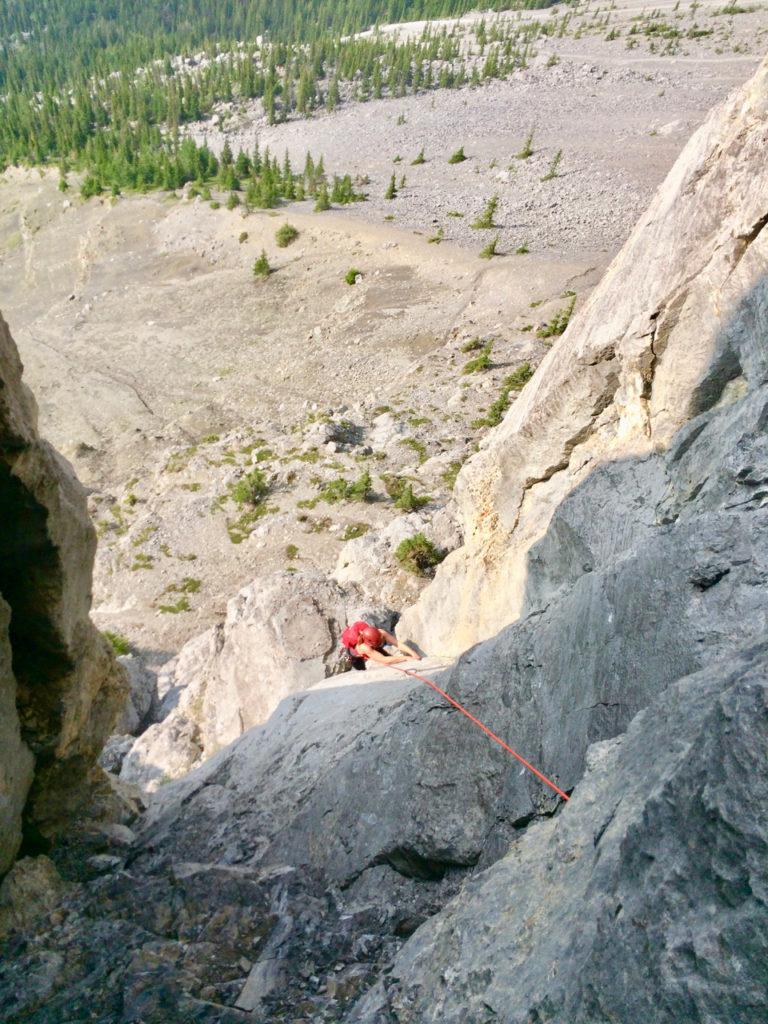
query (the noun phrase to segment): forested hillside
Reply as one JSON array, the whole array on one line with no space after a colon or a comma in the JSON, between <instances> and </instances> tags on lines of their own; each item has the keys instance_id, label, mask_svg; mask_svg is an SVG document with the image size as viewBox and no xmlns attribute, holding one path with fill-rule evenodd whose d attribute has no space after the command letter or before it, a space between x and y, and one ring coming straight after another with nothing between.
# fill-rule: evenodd
<instances>
[{"instance_id":1,"label":"forested hillside","mask_svg":"<svg viewBox=\"0 0 768 1024\"><path fill-rule=\"evenodd\" d=\"M473 47L461 46L463 31L427 28L420 36L403 40L382 31L350 39L350 34L379 24L460 14L474 6L470 0L327 0L236 3L231 0L182 0L156 7L129 0L31 0L11 0L0 7L0 168L15 164L59 163L64 176L69 165L90 170L85 191L178 187L190 180L209 181L220 169L210 153L199 155L183 148L183 125L209 113L216 103L262 99L269 123L338 104L343 83L355 83L350 97L358 101L503 76L525 63L531 43L541 32L563 31L568 19L489 28L484 21L473 27ZM521 7L549 6L549 1L527 0ZM491 10L515 6L493 0Z\"/></svg>"}]
</instances>

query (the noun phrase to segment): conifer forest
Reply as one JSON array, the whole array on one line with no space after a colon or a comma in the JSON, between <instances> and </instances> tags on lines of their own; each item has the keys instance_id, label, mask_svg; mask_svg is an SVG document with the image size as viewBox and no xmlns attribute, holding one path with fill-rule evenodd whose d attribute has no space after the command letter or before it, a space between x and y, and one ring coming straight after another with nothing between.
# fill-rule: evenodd
<instances>
[{"instance_id":1,"label":"conifer forest","mask_svg":"<svg viewBox=\"0 0 768 1024\"><path fill-rule=\"evenodd\" d=\"M230 203L266 208L283 201L316 196L321 207L330 200L342 204L364 198L347 177L327 182L322 165L308 154L302 169L266 152L232 153L227 145L218 156L189 137L184 127L211 114L220 105L260 100L269 124L336 108L342 99L353 102L471 84L504 76L524 65L537 36L565 31L569 15L565 4L562 17L494 22L492 12L518 7L550 7L550 0L513 4L493 0L483 5L490 15L465 27L427 24L420 33L400 35L380 30L386 24L457 16L478 6L467 0L174 0L158 5L132 0L5 0L0 7L0 170L12 165L52 165L60 168L60 188L68 190L67 172L78 170L82 195L179 188L190 182L204 195L213 186L228 191Z\"/></svg>"}]
</instances>

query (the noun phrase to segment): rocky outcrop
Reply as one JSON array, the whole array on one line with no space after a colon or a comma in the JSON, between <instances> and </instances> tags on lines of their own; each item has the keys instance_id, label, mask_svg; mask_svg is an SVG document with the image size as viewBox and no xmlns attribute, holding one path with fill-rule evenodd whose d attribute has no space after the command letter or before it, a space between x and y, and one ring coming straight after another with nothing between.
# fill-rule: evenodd
<instances>
[{"instance_id":1,"label":"rocky outcrop","mask_svg":"<svg viewBox=\"0 0 768 1024\"><path fill-rule=\"evenodd\" d=\"M455 901L416 932L398 957L393 971L348 1019L356 1024L442 1024L501 1020L513 1024L550 1019L589 1024L599 1021L733 1021L762 1024L768 1012L768 995L764 983L768 899L763 868L768 852L768 765L764 754L768 736L768 646L764 643L674 685L635 719L625 736L591 747L589 770L559 817L530 829L501 861L469 882Z\"/></svg>"},{"instance_id":2,"label":"rocky outcrop","mask_svg":"<svg viewBox=\"0 0 768 1024\"><path fill-rule=\"evenodd\" d=\"M305 689L342 669L340 636L347 623L363 617L391 629L390 612L370 604L354 584L343 589L321 574L281 572L253 581L229 602L225 622L188 642L177 657L163 667L159 679L163 692L153 713L155 721L122 754L121 778L151 791L170 779L179 777L248 730L266 721L284 697Z\"/></svg>"},{"instance_id":3,"label":"rocky outcrop","mask_svg":"<svg viewBox=\"0 0 768 1024\"><path fill-rule=\"evenodd\" d=\"M433 654L455 654L491 636L521 613L526 591L528 550L544 533L554 511L565 496L601 464L664 448L682 425L699 412L743 391L764 373L767 308L765 268L768 260L768 166L764 160L768 103L768 62L764 62L754 79L712 113L687 146L602 282L552 349L502 424L460 473L456 489L466 545L448 557L414 609L403 616L400 628Z\"/></svg>"},{"instance_id":4,"label":"rocky outcrop","mask_svg":"<svg viewBox=\"0 0 768 1024\"><path fill-rule=\"evenodd\" d=\"M37 435L35 401L22 382L22 366L5 322L0 319L0 501L2 516L0 575L0 736L0 871L8 867L19 849L23 830L32 849L56 834L87 797L89 780L97 757L125 696L125 682L108 645L88 619L95 536L86 512L85 495L67 463Z\"/></svg>"}]
</instances>

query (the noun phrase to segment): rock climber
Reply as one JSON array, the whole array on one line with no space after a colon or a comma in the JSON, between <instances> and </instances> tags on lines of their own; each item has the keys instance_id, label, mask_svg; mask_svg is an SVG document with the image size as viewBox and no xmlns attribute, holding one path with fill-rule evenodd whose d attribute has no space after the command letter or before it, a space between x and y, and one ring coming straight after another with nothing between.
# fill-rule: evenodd
<instances>
[{"instance_id":1,"label":"rock climber","mask_svg":"<svg viewBox=\"0 0 768 1024\"><path fill-rule=\"evenodd\" d=\"M405 643L398 641L396 637L387 631L368 624L363 621L358 621L347 627L341 638L343 645L346 649L354 670L365 670L367 661L390 665L410 660L421 660L421 656ZM383 649L385 645L395 646L401 654L388 654Z\"/></svg>"}]
</instances>

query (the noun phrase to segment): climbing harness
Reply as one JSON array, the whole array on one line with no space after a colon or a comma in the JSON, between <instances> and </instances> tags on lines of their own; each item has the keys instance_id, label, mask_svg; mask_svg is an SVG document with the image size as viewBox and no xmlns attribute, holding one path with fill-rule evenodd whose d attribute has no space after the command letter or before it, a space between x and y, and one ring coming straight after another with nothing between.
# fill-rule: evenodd
<instances>
[{"instance_id":1,"label":"climbing harness","mask_svg":"<svg viewBox=\"0 0 768 1024\"><path fill-rule=\"evenodd\" d=\"M515 757L527 768L559 794L565 801L569 800L569 796L529 763L462 706L442 690L434 683L425 677L396 664L386 666L426 683L439 693L446 700L470 719L494 740Z\"/></svg>"}]
</instances>

